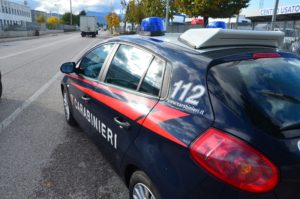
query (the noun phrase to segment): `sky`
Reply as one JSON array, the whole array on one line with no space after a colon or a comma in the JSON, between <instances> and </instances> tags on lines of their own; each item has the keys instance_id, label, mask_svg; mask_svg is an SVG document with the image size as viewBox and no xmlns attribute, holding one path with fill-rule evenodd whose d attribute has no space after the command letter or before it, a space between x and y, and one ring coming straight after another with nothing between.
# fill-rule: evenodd
<instances>
[{"instance_id":1,"label":"sky","mask_svg":"<svg viewBox=\"0 0 300 199\"><path fill-rule=\"evenodd\" d=\"M74 14L78 14L81 10L89 11L106 12L113 10L119 13L121 8L120 1L121 0L71 0L72 2L72 10ZM70 12L70 0L27 0L28 4L28 6L32 8L33 9L43 11L62 14L66 12ZM23 3L25 1L23 0L8 0L19 3Z\"/></svg>"},{"instance_id":2,"label":"sky","mask_svg":"<svg viewBox=\"0 0 300 199\"><path fill-rule=\"evenodd\" d=\"M119 14L121 7L120 0L72 0L72 9L75 14L79 13L81 10L90 11L104 12L108 12L112 10L117 11ZM70 0L27 0L29 6L33 9L49 12L58 13L62 14L70 11ZM255 11L259 10L261 7L261 2L263 2L263 8L273 8L276 0L251 0L248 8L242 11L244 14ZM300 4L300 0L279 0L279 6L290 5ZM9 0L14 2L23 3L25 0Z\"/></svg>"}]
</instances>

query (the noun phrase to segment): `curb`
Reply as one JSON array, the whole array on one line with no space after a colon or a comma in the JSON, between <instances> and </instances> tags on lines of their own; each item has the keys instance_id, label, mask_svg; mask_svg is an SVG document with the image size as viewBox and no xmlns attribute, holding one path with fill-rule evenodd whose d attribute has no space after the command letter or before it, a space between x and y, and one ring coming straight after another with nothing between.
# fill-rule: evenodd
<instances>
[{"instance_id":1,"label":"curb","mask_svg":"<svg viewBox=\"0 0 300 199\"><path fill-rule=\"evenodd\" d=\"M37 39L40 37L36 36L32 37L34 36L30 37L22 37L8 38L0 38L0 43L10 42L17 41L26 40Z\"/></svg>"}]
</instances>

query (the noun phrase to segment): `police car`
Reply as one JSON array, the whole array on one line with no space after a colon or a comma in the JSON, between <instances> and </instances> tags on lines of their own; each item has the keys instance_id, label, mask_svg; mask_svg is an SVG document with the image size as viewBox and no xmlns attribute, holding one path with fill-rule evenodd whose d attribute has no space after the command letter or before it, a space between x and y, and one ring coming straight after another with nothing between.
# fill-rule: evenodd
<instances>
[{"instance_id":1,"label":"police car","mask_svg":"<svg viewBox=\"0 0 300 199\"><path fill-rule=\"evenodd\" d=\"M278 50L285 35L281 32L265 32L213 29L191 29L180 35L172 34L157 37L137 36L114 37L99 44L90 50L76 63L69 62L61 65L61 71L66 74L61 84L66 120L71 125L79 124L99 146L104 154L129 188L130 198L139 199L150 198L160 199L190 198L217 199L281 199L300 198L300 61L297 56Z\"/></svg>"}]
</instances>

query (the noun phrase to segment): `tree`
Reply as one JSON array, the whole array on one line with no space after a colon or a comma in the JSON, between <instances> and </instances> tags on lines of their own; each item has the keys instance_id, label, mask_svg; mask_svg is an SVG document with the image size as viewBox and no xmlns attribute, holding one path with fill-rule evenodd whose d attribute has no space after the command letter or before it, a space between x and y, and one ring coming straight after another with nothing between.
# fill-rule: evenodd
<instances>
[{"instance_id":1,"label":"tree","mask_svg":"<svg viewBox=\"0 0 300 199\"><path fill-rule=\"evenodd\" d=\"M62 16L62 20L64 24L70 24L70 17L71 13L69 12L66 13ZM76 15L72 14L72 20L74 26L76 24L79 25L79 19L78 15Z\"/></svg>"},{"instance_id":2,"label":"tree","mask_svg":"<svg viewBox=\"0 0 300 199\"><path fill-rule=\"evenodd\" d=\"M41 15L40 15L36 17L36 22L39 23L45 23L46 21L45 16Z\"/></svg>"},{"instance_id":3,"label":"tree","mask_svg":"<svg viewBox=\"0 0 300 199\"><path fill-rule=\"evenodd\" d=\"M113 30L114 29L117 27L119 27L120 23L120 19L118 15L114 12L109 13L106 17L105 15L105 17L108 27L109 28L110 28L112 34Z\"/></svg>"},{"instance_id":4,"label":"tree","mask_svg":"<svg viewBox=\"0 0 300 199\"><path fill-rule=\"evenodd\" d=\"M132 31L133 30L134 24L140 24L143 18L144 18L143 5L141 1L131 0L128 3L127 10L126 8L125 20L130 23L131 23L132 27Z\"/></svg>"},{"instance_id":5,"label":"tree","mask_svg":"<svg viewBox=\"0 0 300 199\"><path fill-rule=\"evenodd\" d=\"M145 16L146 17L164 17L165 14L166 0L141 0L142 9Z\"/></svg>"},{"instance_id":6,"label":"tree","mask_svg":"<svg viewBox=\"0 0 300 199\"><path fill-rule=\"evenodd\" d=\"M54 16L52 16L47 19L47 24L50 29L55 29L57 24L61 23L60 22L60 19Z\"/></svg>"},{"instance_id":7,"label":"tree","mask_svg":"<svg viewBox=\"0 0 300 199\"><path fill-rule=\"evenodd\" d=\"M132 28L132 32L133 30L134 25L135 21L135 17L137 12L137 6L135 2L135 0L130 0L127 7L125 17L125 21L129 22L130 24L131 22Z\"/></svg>"},{"instance_id":8,"label":"tree","mask_svg":"<svg viewBox=\"0 0 300 199\"><path fill-rule=\"evenodd\" d=\"M79 16L86 16L86 12L87 11L84 10L80 11Z\"/></svg>"},{"instance_id":9,"label":"tree","mask_svg":"<svg viewBox=\"0 0 300 199\"><path fill-rule=\"evenodd\" d=\"M250 0L173 0L175 1L175 5L179 12L181 12L187 14L192 17L202 16L204 19L204 25L207 26L209 17L216 18L227 18L231 17L236 14L239 14L239 11L243 8L244 8L248 7L249 3Z\"/></svg>"}]
</instances>

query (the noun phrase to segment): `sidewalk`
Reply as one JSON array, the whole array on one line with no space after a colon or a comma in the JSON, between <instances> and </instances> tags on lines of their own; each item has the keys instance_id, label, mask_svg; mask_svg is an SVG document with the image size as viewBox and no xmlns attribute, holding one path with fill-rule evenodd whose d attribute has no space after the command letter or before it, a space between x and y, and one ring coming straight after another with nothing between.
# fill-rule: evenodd
<instances>
[{"instance_id":1,"label":"sidewalk","mask_svg":"<svg viewBox=\"0 0 300 199\"><path fill-rule=\"evenodd\" d=\"M41 36L31 36L29 37L21 37L7 38L0 38L0 43L11 42L15 41L28 40L33 39L37 39Z\"/></svg>"},{"instance_id":2,"label":"sidewalk","mask_svg":"<svg viewBox=\"0 0 300 199\"><path fill-rule=\"evenodd\" d=\"M45 34L37 36L33 36L21 37L3 38L0 38L0 43L10 42L17 41L25 40L38 39L44 37L56 36L58 34L69 34L74 32L62 32L60 33L53 33Z\"/></svg>"}]
</instances>

